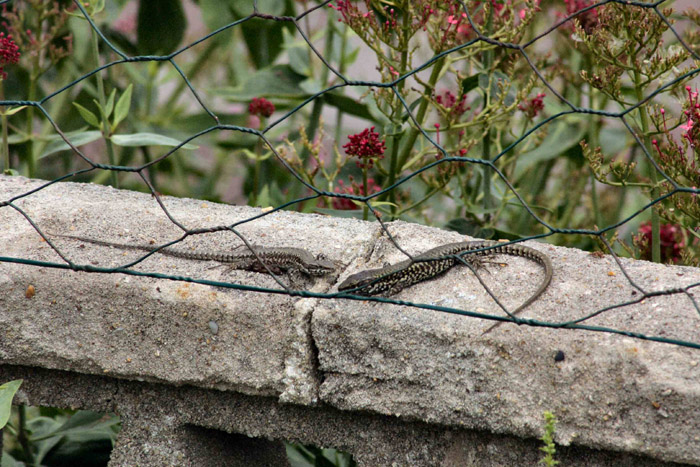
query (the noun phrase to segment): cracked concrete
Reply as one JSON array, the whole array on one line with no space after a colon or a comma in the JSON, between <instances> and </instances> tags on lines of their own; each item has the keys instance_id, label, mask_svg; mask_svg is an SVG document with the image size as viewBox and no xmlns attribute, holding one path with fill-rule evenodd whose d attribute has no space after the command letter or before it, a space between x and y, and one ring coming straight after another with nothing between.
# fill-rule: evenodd
<instances>
[{"instance_id":1,"label":"cracked concrete","mask_svg":"<svg viewBox=\"0 0 700 467\"><path fill-rule=\"evenodd\" d=\"M480 334L493 322L478 317L504 315L467 268L455 268L438 280L420 283L391 298L472 313L466 316L376 302L294 297L252 291L280 286L268 275L245 271L230 271L211 262L185 260L155 254L129 267L130 274L87 273L39 266L35 262L66 264L15 208L0 208L0 255L16 262L0 262L0 381L22 375L27 380L22 397L30 403L118 411L126 426L112 457L112 465L185 465L204 454L216 465L216 452L224 452L241 465L264 465L282 457L278 441L287 439L348 450L363 465L510 465L509 458L536 465L543 410L553 410L560 421L556 436L562 457L569 465L700 465L700 385L699 350L605 333L504 325L486 336ZM243 223L261 210L165 197L167 212L189 229L232 225L254 245L302 247L341 263L340 275L306 283L309 292L332 292L348 274L406 259L375 223L280 211ZM182 235L149 195L85 184L59 183L13 201L43 231L124 243L161 245ZM550 255L555 267L553 284L522 316L553 322L582 318L611 304L639 301L640 293L630 285L612 258L535 242L525 243ZM675 294L654 297L596 315L585 323L694 342L700 337L700 320L687 295ZM500 258L480 276L504 305L512 310L536 288L543 270L524 258ZM131 264L145 254L55 237L54 244L73 264L107 269ZM700 284L699 269L656 265L640 261L622 260L627 273L646 291ZM400 222L386 224L397 242L412 255L441 244L465 239L456 233ZM189 237L179 247L229 251L242 243L231 230ZM0 202L42 186L42 181L0 176ZM239 284L246 290L225 287L227 282ZM240 434L232 438L206 430ZM210 281L199 285L184 278Z\"/></svg>"}]
</instances>

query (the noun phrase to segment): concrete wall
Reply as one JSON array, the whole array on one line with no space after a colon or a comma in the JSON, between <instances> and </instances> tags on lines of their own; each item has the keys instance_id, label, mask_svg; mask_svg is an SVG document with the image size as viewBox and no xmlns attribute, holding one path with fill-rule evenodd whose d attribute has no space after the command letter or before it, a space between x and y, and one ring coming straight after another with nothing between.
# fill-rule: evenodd
<instances>
[{"instance_id":1,"label":"concrete wall","mask_svg":"<svg viewBox=\"0 0 700 467\"><path fill-rule=\"evenodd\" d=\"M124 423L110 465L281 465L285 458L281 439L350 451L361 465L537 465L544 410L553 411L560 421L557 428L558 458L566 465L700 465L700 350L606 333L504 324L491 333L481 335L494 321L398 305L315 297L317 293L334 292L338 281L359 270L405 259L375 223L279 211L235 227L254 245L302 247L339 262L338 276L307 281L310 298L257 292L260 287L281 289L269 275L216 267L214 263L153 255L120 274L92 273L38 266L35 262L67 264L31 227L28 218L44 232L69 234L122 243L165 243L182 235L151 196L101 186L60 183L21 197L46 182L0 176L0 202L13 200L0 209L0 299L0 381L24 378L19 403L118 412ZM545 321L564 321L582 317L605 307L642 298L612 258L535 242L526 243L550 255L555 268L553 284L522 316ZM632 305L611 309L585 322L655 336L700 343L700 317L688 295L680 293L650 297ZM455 268L441 278L408 288L393 299L504 316L468 268ZM541 267L525 259L501 257L481 276L500 301L512 310L533 292L542 276ZM261 210L164 197L169 214L188 229L230 225L260 214ZM700 284L700 269L621 260L627 274L645 293ZM55 237L54 245L75 267L114 268L141 258L144 254ZM411 254L463 238L456 234L398 221L386 225L401 246ZM190 237L178 247L230 251L242 243L231 231ZM248 290L226 288L227 283L243 284ZM185 277L208 281L208 285L177 279Z\"/></svg>"}]
</instances>

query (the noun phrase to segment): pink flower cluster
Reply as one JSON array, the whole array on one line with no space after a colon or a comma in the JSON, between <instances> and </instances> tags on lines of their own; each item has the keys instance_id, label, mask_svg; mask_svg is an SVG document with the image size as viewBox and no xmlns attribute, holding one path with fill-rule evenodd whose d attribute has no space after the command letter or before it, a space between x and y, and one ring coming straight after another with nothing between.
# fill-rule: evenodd
<instances>
[{"instance_id":1,"label":"pink flower cluster","mask_svg":"<svg viewBox=\"0 0 700 467\"><path fill-rule=\"evenodd\" d=\"M266 118L270 117L275 111L275 106L271 102L264 98L259 98L255 97L257 98L253 98L248 108L250 114L255 116L259 115Z\"/></svg>"},{"instance_id":2,"label":"pink flower cluster","mask_svg":"<svg viewBox=\"0 0 700 467\"><path fill-rule=\"evenodd\" d=\"M337 11L341 14L342 18L337 19L339 22L343 22L347 24L351 24L352 23L359 18L369 18L373 13L369 10L365 12L361 12L350 0L337 0L335 6L333 3L329 3L328 6L333 9Z\"/></svg>"},{"instance_id":3,"label":"pink flower cluster","mask_svg":"<svg viewBox=\"0 0 700 467\"><path fill-rule=\"evenodd\" d=\"M698 171L696 164L696 158L685 156L686 151L683 146L675 140L668 128L665 109L661 108L659 111L663 125L663 132L669 145L664 145L662 150L662 143L656 139L652 140L652 144L659 155L659 160L665 164L670 164L676 167L685 167L684 172L692 178L697 177ZM682 130L681 137L686 140L692 150L696 150L700 145L700 131L698 131L700 119L700 109L699 94L697 89L693 90L689 85L685 87L688 96L688 100L684 105L683 113L685 117L685 123L678 126Z\"/></svg>"},{"instance_id":4,"label":"pink flower cluster","mask_svg":"<svg viewBox=\"0 0 700 467\"><path fill-rule=\"evenodd\" d=\"M14 41L11 34L6 36L4 33L0 33L0 80L3 80L7 78L7 74L4 70L4 66L10 64L18 64L20 56L19 48Z\"/></svg>"},{"instance_id":5,"label":"pink flower cluster","mask_svg":"<svg viewBox=\"0 0 700 467\"><path fill-rule=\"evenodd\" d=\"M518 109L526 113L526 115L530 118L537 116L540 111L544 109L543 98L547 95L544 93L540 93L535 97L524 102L518 105Z\"/></svg>"},{"instance_id":6,"label":"pink flower cluster","mask_svg":"<svg viewBox=\"0 0 700 467\"><path fill-rule=\"evenodd\" d=\"M370 128L364 130L360 133L348 136L349 142L343 146L347 155L358 157L357 166L360 168L372 168L375 159L383 159L385 148L385 141L379 139L379 134L374 131L374 125ZM366 159L366 162L362 162L362 159Z\"/></svg>"},{"instance_id":7,"label":"pink flower cluster","mask_svg":"<svg viewBox=\"0 0 700 467\"><path fill-rule=\"evenodd\" d=\"M576 18L585 32L589 33L598 25L598 13L595 7L577 15ZM596 0L564 0L567 16L571 15L594 4Z\"/></svg>"},{"instance_id":8,"label":"pink flower cluster","mask_svg":"<svg viewBox=\"0 0 700 467\"><path fill-rule=\"evenodd\" d=\"M466 106L466 94L462 94L462 96L458 99L451 91L447 90L440 94L435 96L435 99L438 104L450 110L450 115L458 117L465 113L471 107Z\"/></svg>"},{"instance_id":9,"label":"pink flower cluster","mask_svg":"<svg viewBox=\"0 0 700 467\"><path fill-rule=\"evenodd\" d=\"M686 90L688 94L688 108L683 112L687 118L686 124L679 126L684 132L682 135L683 138L687 139L691 146L691 147L695 148L700 136L697 124L700 120L700 104L698 101L698 92L697 87L694 92L690 86L686 86Z\"/></svg>"},{"instance_id":10,"label":"pink flower cluster","mask_svg":"<svg viewBox=\"0 0 700 467\"><path fill-rule=\"evenodd\" d=\"M448 13L446 20L447 24L443 31L442 44L447 41L449 36L453 35L457 41L465 41L472 32L472 27L465 12L461 10L458 5L450 5L447 12Z\"/></svg>"},{"instance_id":11,"label":"pink flower cluster","mask_svg":"<svg viewBox=\"0 0 700 467\"><path fill-rule=\"evenodd\" d=\"M681 258L681 250L685 245L681 229L679 226L672 224L662 224L660 228L661 258L662 262L667 263L670 261L676 264ZM642 259L651 260L651 245L652 233L651 222L645 222L640 227L636 239L636 243L640 245Z\"/></svg>"},{"instance_id":12,"label":"pink flower cluster","mask_svg":"<svg viewBox=\"0 0 700 467\"><path fill-rule=\"evenodd\" d=\"M337 193L365 196L365 191L363 186L356 183L351 175L349 178L350 186L346 186L342 180L337 181L339 186L335 188L334 192ZM334 209L343 210L354 210L359 209L359 206L349 199L345 198L333 198L332 204ZM381 190L380 186L376 184L373 178L367 179L368 185L368 193L376 193Z\"/></svg>"}]
</instances>

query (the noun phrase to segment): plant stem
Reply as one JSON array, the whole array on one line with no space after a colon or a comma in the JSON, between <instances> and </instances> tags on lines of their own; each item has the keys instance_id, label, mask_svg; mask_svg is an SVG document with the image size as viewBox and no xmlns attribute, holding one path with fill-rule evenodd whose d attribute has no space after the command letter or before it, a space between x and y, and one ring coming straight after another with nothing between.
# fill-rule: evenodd
<instances>
[{"instance_id":1,"label":"plant stem","mask_svg":"<svg viewBox=\"0 0 700 467\"><path fill-rule=\"evenodd\" d=\"M253 182L252 191L250 197L250 206L256 206L258 199L260 176L261 157L262 149L262 144L260 140L256 143L255 149L256 157L254 161L253 170Z\"/></svg>"},{"instance_id":2,"label":"plant stem","mask_svg":"<svg viewBox=\"0 0 700 467\"><path fill-rule=\"evenodd\" d=\"M393 141L389 164L389 170L387 186L393 185L410 154L414 144L420 131L418 127L411 127L402 147L399 147L402 135L399 131L394 131ZM444 64L444 58L441 58L435 63L428 82L429 88L424 91L427 93L431 93ZM408 39L402 48L400 70L398 70L400 74L404 74L409 60L408 49ZM416 120L419 126L423 123L429 102L427 98L424 98L420 105L416 116ZM396 214L397 209L396 202L396 190L391 190L389 194L389 200L392 204L391 208L392 216ZM394 119L396 120L400 115L403 106L398 97L395 97ZM403 38L408 35L410 18L404 18L402 26L403 28ZM406 81L402 81L397 84L397 90L400 93Z\"/></svg>"},{"instance_id":3,"label":"plant stem","mask_svg":"<svg viewBox=\"0 0 700 467\"><path fill-rule=\"evenodd\" d=\"M10 168L9 144L8 139L8 128L7 115L5 114L6 106L3 106L3 111L1 116L2 136L2 153L3 167L2 165L3 172L9 172ZM0 79L0 100L5 100L4 91L3 80Z\"/></svg>"},{"instance_id":4,"label":"plant stem","mask_svg":"<svg viewBox=\"0 0 700 467\"><path fill-rule=\"evenodd\" d=\"M660 241L660 217L657 209L654 206L651 210L651 220L652 240L651 244L652 250L652 262L661 263ZM639 107L640 122L642 131L643 143L646 148L652 148L649 132L648 114L644 106ZM656 199L659 195L658 178L654 165L649 161L647 165L649 172L649 177L652 183L651 194L652 199ZM641 82L641 74L636 70L634 74L635 90L638 102L642 101L644 97Z\"/></svg>"},{"instance_id":5,"label":"plant stem","mask_svg":"<svg viewBox=\"0 0 700 467\"><path fill-rule=\"evenodd\" d=\"M369 161L366 161L362 169L363 181L363 192L364 196L368 196L368 170L367 166ZM363 220L368 220L368 214L369 210L366 204L363 207Z\"/></svg>"},{"instance_id":6,"label":"plant stem","mask_svg":"<svg viewBox=\"0 0 700 467\"><path fill-rule=\"evenodd\" d=\"M591 200L595 225L600 226L604 226L604 219L603 214L600 209L599 199L596 184L595 174L591 171L590 177L591 185ZM599 135L601 128L600 122L594 114L588 114L588 121L587 141L591 147L595 148L599 146ZM598 93L593 92L593 88L589 87L587 92L589 104L591 108L605 108L605 104L598 103L596 98ZM593 65L589 57L585 57L584 65L587 70L592 69Z\"/></svg>"},{"instance_id":7,"label":"plant stem","mask_svg":"<svg viewBox=\"0 0 700 467\"><path fill-rule=\"evenodd\" d=\"M345 71L346 66L345 62L346 58L345 56L347 43L347 34L349 29L347 25L343 23L344 27L342 34L340 34L341 38L339 66L338 70L341 75L343 75ZM335 139L336 143L340 141L341 135L341 130L343 113L342 109L338 108L337 111L335 131ZM335 30L335 23L331 29Z\"/></svg>"},{"instance_id":8,"label":"plant stem","mask_svg":"<svg viewBox=\"0 0 700 467\"><path fill-rule=\"evenodd\" d=\"M33 138L34 107L30 106L27 110L26 131L25 129L28 138L27 143L27 171L28 177L33 178L36 174L36 159L35 161ZM34 77L32 72L30 72L30 77L28 91L28 100L32 101L36 99L36 80Z\"/></svg>"},{"instance_id":9,"label":"plant stem","mask_svg":"<svg viewBox=\"0 0 700 467\"><path fill-rule=\"evenodd\" d=\"M110 128L108 118L103 115L102 126L102 132L105 139L106 146L109 164L114 165L116 160L113 145L110 138ZM97 83L99 103L102 109L106 109L106 99L103 79L102 78L101 71L95 74ZM91 29L92 48L94 63L96 68L100 66L99 59L99 46L98 37L95 31ZM112 184L115 188L119 187L118 177L116 171L111 171Z\"/></svg>"},{"instance_id":10,"label":"plant stem","mask_svg":"<svg viewBox=\"0 0 700 467\"><path fill-rule=\"evenodd\" d=\"M484 220L488 222L491 216L488 211L494 207L494 200L491 193L491 171L489 166L485 165L482 167L483 173L482 182L483 206L485 210ZM492 47L484 52L484 68L490 75L487 89L484 98L484 106L487 107L490 103L492 85L491 81L493 78L492 70L494 59L494 51ZM484 141L482 159L486 160L490 160L491 156L491 146L492 132L490 128ZM485 26L485 31L487 35L491 34L493 27L493 19L494 9L492 5L488 10L487 20Z\"/></svg>"},{"instance_id":11,"label":"plant stem","mask_svg":"<svg viewBox=\"0 0 700 467\"><path fill-rule=\"evenodd\" d=\"M412 126L406 138L401 146L399 154L395 154L398 150L392 152L388 183L390 187L396 180L398 173L403 167L410 155L411 151L420 132L419 127ZM430 93L434 88L445 62L444 56L436 62L430 75L425 93ZM415 117L418 125L422 125L426 115L429 103L429 99L423 99L419 106L418 110ZM398 141L396 141L394 146L398 146ZM395 192L392 189L392 194Z\"/></svg>"},{"instance_id":12,"label":"plant stem","mask_svg":"<svg viewBox=\"0 0 700 467\"><path fill-rule=\"evenodd\" d=\"M26 430L26 406L22 405L18 406L19 423L17 437L17 439L22 448L24 452L27 465L34 465L34 460Z\"/></svg>"}]
</instances>

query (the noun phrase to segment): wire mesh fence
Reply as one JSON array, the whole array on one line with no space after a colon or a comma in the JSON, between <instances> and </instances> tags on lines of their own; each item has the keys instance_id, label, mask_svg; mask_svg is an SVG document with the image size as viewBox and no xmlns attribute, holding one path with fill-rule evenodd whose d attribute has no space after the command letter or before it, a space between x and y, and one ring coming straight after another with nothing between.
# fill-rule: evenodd
<instances>
[{"instance_id":1,"label":"wire mesh fence","mask_svg":"<svg viewBox=\"0 0 700 467\"><path fill-rule=\"evenodd\" d=\"M210 2L54 2L0 1L3 10L0 81L3 168L11 173L51 179L42 188L67 180L91 181L149 192L182 236L114 269L73 263L20 205L36 189L1 201L0 207L19 212L63 259L63 264L2 256L3 262L181 280L234 289L328 299L372 300L485 319L607 332L700 349L700 343L586 324L593 317L658 296L679 294L700 315L694 293L700 283L658 290L640 284L617 257L622 255L696 267L699 259L700 171L698 167L700 106L696 84L700 66L700 13L690 8L672 10L673 2L496 0L462 1ZM633 300L612 304L575 320L557 323L490 314L351 292L317 293L291 287L239 228L282 210L294 210L376 220L396 247L409 257L385 220L400 219L443 226L475 237L504 239L511 245L531 238L611 254L631 286L640 292ZM277 281L278 289L134 270L143 260L192 236L231 231ZM268 207L253 218L191 230L171 214L162 194L183 195ZM455 259L469 266L470 251Z\"/></svg>"}]
</instances>

